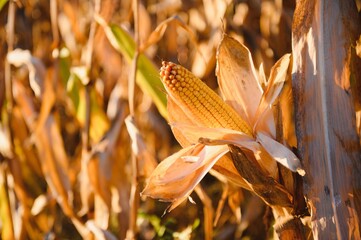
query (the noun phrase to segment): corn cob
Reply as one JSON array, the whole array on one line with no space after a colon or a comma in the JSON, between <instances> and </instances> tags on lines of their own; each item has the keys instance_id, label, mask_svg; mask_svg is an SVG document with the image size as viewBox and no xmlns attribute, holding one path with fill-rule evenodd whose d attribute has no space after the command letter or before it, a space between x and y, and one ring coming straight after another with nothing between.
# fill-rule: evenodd
<instances>
[{"instance_id":1,"label":"corn cob","mask_svg":"<svg viewBox=\"0 0 361 240\"><path fill-rule=\"evenodd\" d=\"M177 103L182 105L180 107L188 113L192 119L204 126L216 128L226 128L240 131L252 137L252 129L245 121L210 88L198 78L189 71L183 67L174 63L163 61L160 73L161 79L165 87L167 92Z\"/></svg>"}]
</instances>

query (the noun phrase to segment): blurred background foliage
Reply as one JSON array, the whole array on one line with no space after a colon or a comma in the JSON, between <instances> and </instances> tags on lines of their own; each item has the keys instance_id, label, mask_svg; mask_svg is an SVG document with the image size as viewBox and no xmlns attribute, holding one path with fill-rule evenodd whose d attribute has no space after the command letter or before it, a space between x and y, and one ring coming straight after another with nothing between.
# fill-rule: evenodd
<instances>
[{"instance_id":1,"label":"blurred background foliage","mask_svg":"<svg viewBox=\"0 0 361 240\"><path fill-rule=\"evenodd\" d=\"M223 31L245 44L251 50L256 69L262 64L267 76L275 61L286 53L291 52L291 27L295 1L289 0L211 0L183 1L177 0L139 1L137 13L132 6L138 1L33 0L11 1L1 0L0 5L0 105L1 109L0 132L0 221L2 239L121 239L134 237L138 239L204 239L202 201L193 193L194 205L189 202L162 217L167 204L139 197L147 177L159 161L179 149L167 123L165 92L159 79L158 71L162 60L177 62L189 69L216 91L217 85L215 76L216 50ZM215 239L263 239L271 236L272 213L257 197L239 189L232 189L208 175L202 183L219 217L214 227ZM137 83L132 91L132 63L135 53L139 53L136 75ZM133 24L136 16L139 28ZM127 117L131 112L134 118Z\"/></svg>"}]
</instances>

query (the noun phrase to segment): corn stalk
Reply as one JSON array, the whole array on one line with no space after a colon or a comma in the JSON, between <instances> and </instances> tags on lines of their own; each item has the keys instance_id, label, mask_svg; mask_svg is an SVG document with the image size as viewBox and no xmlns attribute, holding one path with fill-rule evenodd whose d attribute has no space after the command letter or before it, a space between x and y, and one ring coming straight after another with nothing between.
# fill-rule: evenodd
<instances>
[{"instance_id":1,"label":"corn stalk","mask_svg":"<svg viewBox=\"0 0 361 240\"><path fill-rule=\"evenodd\" d=\"M355 113L360 106L359 94L361 77L360 72L361 67L360 60L356 58L354 46L357 38L360 34L360 22L354 0L343 1L306 0L297 2L292 29L293 33L292 45L294 57L293 66L293 91L295 102L296 131L299 153L307 173L304 180L304 188L311 215L311 225L314 239L360 239L361 196L361 154L358 136L356 132Z\"/></svg>"}]
</instances>

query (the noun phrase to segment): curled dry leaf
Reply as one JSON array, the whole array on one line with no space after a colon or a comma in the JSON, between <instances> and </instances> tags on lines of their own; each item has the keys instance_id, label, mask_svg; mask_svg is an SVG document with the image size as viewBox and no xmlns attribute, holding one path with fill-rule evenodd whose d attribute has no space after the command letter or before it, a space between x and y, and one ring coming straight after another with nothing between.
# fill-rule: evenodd
<instances>
[{"instance_id":1,"label":"curled dry leaf","mask_svg":"<svg viewBox=\"0 0 361 240\"><path fill-rule=\"evenodd\" d=\"M7 54L7 59L9 63L15 65L13 66L19 67L23 65L27 65L29 72L29 79L30 85L35 94L40 99L44 90L45 68L44 64L42 63L40 59L37 58L32 56L29 50L16 49Z\"/></svg>"},{"instance_id":2,"label":"curled dry leaf","mask_svg":"<svg viewBox=\"0 0 361 240\"><path fill-rule=\"evenodd\" d=\"M88 232L82 223L77 218L73 210L72 199L73 194L67 172L68 166L68 162L61 136L57 125L52 115L49 115L43 127L44 131L38 131L34 136L34 142L38 152L43 174L52 194L64 212L71 220L81 234L85 237ZM14 84L14 96L21 109L28 128L31 129L35 126L34 121L37 114L30 96L28 95L23 86L15 81Z\"/></svg>"}]
</instances>

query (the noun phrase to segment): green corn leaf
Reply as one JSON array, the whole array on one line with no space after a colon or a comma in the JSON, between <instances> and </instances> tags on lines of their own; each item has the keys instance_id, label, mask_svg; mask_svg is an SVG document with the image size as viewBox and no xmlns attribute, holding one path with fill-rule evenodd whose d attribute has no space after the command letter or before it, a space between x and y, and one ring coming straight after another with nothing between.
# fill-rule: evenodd
<instances>
[{"instance_id":1,"label":"green corn leaf","mask_svg":"<svg viewBox=\"0 0 361 240\"><path fill-rule=\"evenodd\" d=\"M166 97L164 93L165 91L163 86L160 80L159 73L158 69L148 57L143 54L140 54L138 60L138 66L136 78L137 83L143 91L151 97L161 115L166 119L168 119L168 116L166 108ZM136 47L135 43L131 36L125 31L120 27L114 24L109 25L102 21L98 19L98 21L103 28L105 32L108 39L114 48L118 51L125 57L126 61L130 64L134 56Z\"/></svg>"}]
</instances>

